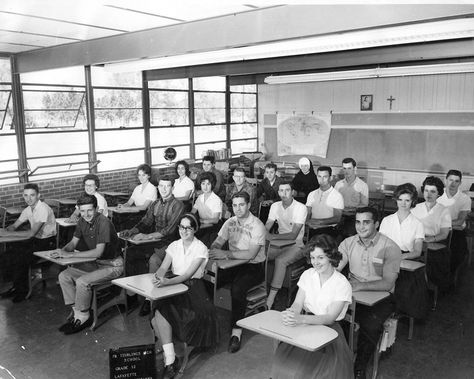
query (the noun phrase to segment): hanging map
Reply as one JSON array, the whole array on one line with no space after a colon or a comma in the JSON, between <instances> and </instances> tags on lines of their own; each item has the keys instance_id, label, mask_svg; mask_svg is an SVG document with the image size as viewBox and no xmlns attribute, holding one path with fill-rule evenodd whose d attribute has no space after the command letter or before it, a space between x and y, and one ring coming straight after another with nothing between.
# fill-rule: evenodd
<instances>
[{"instance_id":1,"label":"hanging map","mask_svg":"<svg viewBox=\"0 0 474 379\"><path fill-rule=\"evenodd\" d=\"M331 128L331 113L283 114L278 113L277 118L278 156L291 155L313 155L326 158Z\"/></svg>"}]
</instances>

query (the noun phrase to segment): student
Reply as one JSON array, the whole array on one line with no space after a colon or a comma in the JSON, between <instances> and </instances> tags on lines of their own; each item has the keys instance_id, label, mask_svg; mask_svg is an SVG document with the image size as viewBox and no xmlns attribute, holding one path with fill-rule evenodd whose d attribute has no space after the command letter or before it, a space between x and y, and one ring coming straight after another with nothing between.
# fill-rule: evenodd
<instances>
[{"instance_id":1,"label":"student","mask_svg":"<svg viewBox=\"0 0 474 379\"><path fill-rule=\"evenodd\" d=\"M28 269L31 264L39 259L32 252L39 251L49 250L55 246L56 242L56 223L53 211L48 205L40 200L40 194L38 185L33 183L24 184L23 197L28 206L24 209L17 220L11 225L6 228L7 231L14 231L27 221L31 224L26 243L17 243L13 249L0 254L0 268L3 272L3 277L7 273L12 277L13 287L1 294L1 297L12 297L12 302L17 303L23 301L28 293Z\"/></svg>"},{"instance_id":2,"label":"student","mask_svg":"<svg viewBox=\"0 0 474 379\"><path fill-rule=\"evenodd\" d=\"M153 239L158 240L152 247L145 247L130 249L126 262L126 271L128 275L135 275L147 272L154 273L160 266L165 256L165 247L177 238L177 226L184 209L184 204L172 196L172 190L174 179L165 175L159 179L158 189L161 197L149 206L145 215L132 229L120 231L120 236L124 238L131 238L138 241L144 241ZM147 315L150 311L150 305L149 301L145 301L139 314L143 316ZM148 271L146 266L148 260Z\"/></svg>"},{"instance_id":3,"label":"student","mask_svg":"<svg viewBox=\"0 0 474 379\"><path fill-rule=\"evenodd\" d=\"M229 353L235 353L240 349L242 329L237 327L237 321L244 317L247 304L246 296L249 289L262 282L265 277L264 269L265 255L265 241L266 231L262 222L256 217L250 213L250 195L243 191L232 195L232 206L235 215L226 221L220 230L217 239L212 243L208 258L215 259L245 259L250 261L226 271L227 279L231 281L232 318L231 320L232 330L228 348ZM228 250L221 249L226 241L229 246Z\"/></svg>"},{"instance_id":4,"label":"student","mask_svg":"<svg viewBox=\"0 0 474 379\"><path fill-rule=\"evenodd\" d=\"M400 268L401 256L400 248L390 239L376 231L379 225L377 209L370 207L365 207L356 209L356 218L355 225L357 234L347 238L338 246L343 257L338 267L339 272L349 263L349 279L353 292L360 291L386 291L393 292ZM366 367L375 349L376 345L383 330L383 325L386 319L395 310L393 296L389 297L372 306L357 304L356 318L361 330L358 336L357 354L354 366L356 378L365 378Z\"/></svg>"},{"instance_id":5,"label":"student","mask_svg":"<svg viewBox=\"0 0 474 379\"><path fill-rule=\"evenodd\" d=\"M136 186L130 198L126 203L122 204L117 204L119 208L123 206L128 207L135 205L139 209L143 210L147 209L149 205L157 199L157 189L149 180L151 176L151 168L148 164L143 164L138 166L136 171L138 179L140 183L138 186Z\"/></svg>"},{"instance_id":6,"label":"student","mask_svg":"<svg viewBox=\"0 0 474 379\"><path fill-rule=\"evenodd\" d=\"M451 259L451 273L453 276L455 272L462 264L467 254L468 250L465 232L466 223L466 219L471 210L471 200L469 196L461 191L460 187L462 180L462 173L458 170L450 169L447 174L445 182L446 186L444 193L436 201L448 208L450 212L452 221Z\"/></svg>"},{"instance_id":7,"label":"student","mask_svg":"<svg viewBox=\"0 0 474 379\"><path fill-rule=\"evenodd\" d=\"M348 237L356 234L355 227L355 208L368 206L369 198L369 192L367 184L356 175L356 161L352 158L349 157L342 160L342 167L345 178L337 182L334 187L343 196L344 202L344 207L341 225L341 229L343 237Z\"/></svg>"},{"instance_id":8,"label":"student","mask_svg":"<svg viewBox=\"0 0 474 379\"><path fill-rule=\"evenodd\" d=\"M190 199L194 191L194 182L189 178L190 172L189 165L186 161L182 160L177 162L176 161L175 170L178 177L174 182L172 194L175 198L182 201L186 201Z\"/></svg>"},{"instance_id":9,"label":"student","mask_svg":"<svg viewBox=\"0 0 474 379\"><path fill-rule=\"evenodd\" d=\"M265 167L264 179L258 184L257 189L257 202L259 202L259 216L260 220L265 223L267 221L269 208L274 201L279 201L280 199L278 191L279 191L279 184L281 183L281 179L276 175L277 171L277 166L273 163L268 163Z\"/></svg>"},{"instance_id":10,"label":"student","mask_svg":"<svg viewBox=\"0 0 474 379\"><path fill-rule=\"evenodd\" d=\"M215 168L215 156L203 156L202 164L203 172L211 172L215 175L216 179L216 184L213 190L220 198L224 201L226 194L226 189L222 172ZM195 189L200 192L200 184L199 173L196 178L195 185Z\"/></svg>"},{"instance_id":11,"label":"student","mask_svg":"<svg viewBox=\"0 0 474 379\"><path fill-rule=\"evenodd\" d=\"M227 210L233 215L232 199L235 194L245 192L249 195L250 199L250 212L257 217L258 213L258 207L256 193L256 188L250 184L246 180L246 175L244 170L241 166L234 169L233 178L234 183L228 186L225 199L225 205L227 206Z\"/></svg>"},{"instance_id":12,"label":"student","mask_svg":"<svg viewBox=\"0 0 474 379\"><path fill-rule=\"evenodd\" d=\"M84 176L83 181L84 189L86 194L92 196L92 195L97 198L98 208L98 212L102 214L107 217L108 215L108 210L107 203L103 195L102 195L97 191L100 186L100 180L98 176L94 174L88 174ZM80 214L79 210L77 207L73 213L70 217L69 220L73 222L77 222Z\"/></svg>"},{"instance_id":13,"label":"student","mask_svg":"<svg viewBox=\"0 0 474 379\"><path fill-rule=\"evenodd\" d=\"M305 204L309 193L319 188L318 180L314 171L313 164L308 158L304 157L299 160L298 164L300 169L293 179L293 186L295 193L294 195L295 199Z\"/></svg>"},{"instance_id":14,"label":"student","mask_svg":"<svg viewBox=\"0 0 474 379\"><path fill-rule=\"evenodd\" d=\"M98 258L94 261L70 266L59 274L59 283L62 291L65 304L72 306L72 311L65 324L60 326L58 330L67 335L77 333L91 325L93 320L90 310L92 295L91 286L109 281L118 277L123 273L123 260L120 254L117 234L111 221L97 210L97 200L95 196L83 195L77 202L81 217L78 221L72 240L59 251L53 254L52 257L61 258L73 257L84 258Z\"/></svg>"},{"instance_id":15,"label":"student","mask_svg":"<svg viewBox=\"0 0 474 379\"><path fill-rule=\"evenodd\" d=\"M423 224L411 213L411 209L416 205L418 198L416 187L410 183L406 183L398 186L395 190L393 198L396 200L398 209L397 212L384 218L381 223L379 231L397 244L401 250L403 259L416 259L421 256L424 237L425 237ZM417 270L413 272L401 270L396 284L395 297L398 311L418 319L422 319L426 317L429 309L429 297L424 270Z\"/></svg>"},{"instance_id":16,"label":"student","mask_svg":"<svg viewBox=\"0 0 474 379\"><path fill-rule=\"evenodd\" d=\"M179 232L181 239L173 242L167 247L165 259L155 274L152 283L158 288L183 282L189 289L184 294L157 301L157 307L154 313L154 317L151 322L153 329L163 346L165 366L164 378L173 378L179 371L179 362L175 355L173 339L177 342L185 343L189 346L195 348L207 348L218 344L219 330L215 309L202 280L206 263L208 259L208 248L194 236L199 229L198 222L194 215L187 213L181 217L179 224ZM170 278L164 277L170 267L174 276Z\"/></svg>"},{"instance_id":17,"label":"student","mask_svg":"<svg viewBox=\"0 0 474 379\"><path fill-rule=\"evenodd\" d=\"M418 194L415 186L409 182L398 186L395 190L393 197L397 203L397 212L384 218L381 223L379 231L392 240L400 247L403 259L414 259L420 257L422 253L422 247L425 236L423 224L410 211L416 206L418 198Z\"/></svg>"},{"instance_id":18,"label":"student","mask_svg":"<svg viewBox=\"0 0 474 379\"><path fill-rule=\"evenodd\" d=\"M212 191L216 182L216 178L212 172L203 172L200 177L202 193L198 196L192 209L193 214L198 214L201 225L199 232L197 232L196 237L200 239L208 248L214 240L220 227L220 222L223 206L222 200Z\"/></svg>"},{"instance_id":19,"label":"student","mask_svg":"<svg viewBox=\"0 0 474 379\"><path fill-rule=\"evenodd\" d=\"M448 208L436 201L444 193L444 184L440 178L433 176L429 176L422 182L422 189L425 202L418 204L410 211L423 223L425 234L425 242L431 243L436 242L446 243L446 248L438 250L435 252L428 252L428 258L426 262L427 277L442 290L447 290L451 283L450 272L450 253L447 239L451 228L451 216Z\"/></svg>"},{"instance_id":20,"label":"student","mask_svg":"<svg viewBox=\"0 0 474 379\"><path fill-rule=\"evenodd\" d=\"M334 228L326 227L327 225L340 223L344 202L342 195L330 185L330 178L332 174L332 169L327 166L320 166L317 170L317 179L319 184L319 188L308 195L306 203L308 210L308 225L312 228L318 228L317 231L310 230L310 237L316 233L320 234L325 233L335 236Z\"/></svg>"},{"instance_id":21,"label":"student","mask_svg":"<svg viewBox=\"0 0 474 379\"><path fill-rule=\"evenodd\" d=\"M275 298L283 283L287 267L303 257L302 247L303 247L304 224L307 217L307 210L305 205L293 199L293 190L291 182L282 182L279 186L279 194L281 201L273 203L271 206L267 223L265 225L268 240L286 240L295 241L295 244L281 249L274 249L270 247L269 252L269 260L275 259L274 272L268 297L266 302L268 309L272 308ZM276 221L278 224L278 234L272 234L270 233Z\"/></svg>"},{"instance_id":22,"label":"student","mask_svg":"<svg viewBox=\"0 0 474 379\"><path fill-rule=\"evenodd\" d=\"M352 289L347 279L335 269L343 256L337 250L337 245L332 237L322 234L314 237L303 249L304 254L311 263L313 267L303 272L298 282L298 292L295 300L290 308L282 312L283 325L287 326L310 325L325 325L337 331L338 337L324 348L314 352L308 351L286 343L279 343L274 355L271 378L275 379L303 378L308 379L330 378L334 379L338 378L343 379L353 378L353 368L352 353L346 341L341 327L339 323L344 317L348 307L352 300ZM300 314L304 310L307 314Z\"/></svg>"},{"instance_id":23,"label":"student","mask_svg":"<svg viewBox=\"0 0 474 379\"><path fill-rule=\"evenodd\" d=\"M280 201L279 190L279 186L281 182L281 178L277 177L277 168L276 164L272 163L268 163L265 167L264 179L258 184L257 189L257 199L263 201L269 205L276 201Z\"/></svg>"}]
</instances>

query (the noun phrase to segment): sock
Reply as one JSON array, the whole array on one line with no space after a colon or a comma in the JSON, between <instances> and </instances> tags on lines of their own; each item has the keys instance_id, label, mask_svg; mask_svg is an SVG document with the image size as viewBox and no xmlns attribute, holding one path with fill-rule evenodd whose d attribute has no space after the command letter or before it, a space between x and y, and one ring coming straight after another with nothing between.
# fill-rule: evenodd
<instances>
[{"instance_id":1,"label":"sock","mask_svg":"<svg viewBox=\"0 0 474 379\"><path fill-rule=\"evenodd\" d=\"M90 310L82 311L76 309L76 308L72 308L74 309L74 316L75 320L79 320L81 323L81 324L88 320L89 316L90 316L89 311Z\"/></svg>"},{"instance_id":2,"label":"sock","mask_svg":"<svg viewBox=\"0 0 474 379\"><path fill-rule=\"evenodd\" d=\"M266 302L268 309L272 309L270 308L272 307L279 289L277 289L273 287L271 287L271 289L267 298Z\"/></svg>"},{"instance_id":3,"label":"sock","mask_svg":"<svg viewBox=\"0 0 474 379\"><path fill-rule=\"evenodd\" d=\"M231 336L235 336L238 337L239 341L241 339L242 329L238 328L234 328L233 327Z\"/></svg>"},{"instance_id":4,"label":"sock","mask_svg":"<svg viewBox=\"0 0 474 379\"><path fill-rule=\"evenodd\" d=\"M173 343L162 344L164 355L165 366L171 365L175 360L175 354L174 347Z\"/></svg>"}]
</instances>

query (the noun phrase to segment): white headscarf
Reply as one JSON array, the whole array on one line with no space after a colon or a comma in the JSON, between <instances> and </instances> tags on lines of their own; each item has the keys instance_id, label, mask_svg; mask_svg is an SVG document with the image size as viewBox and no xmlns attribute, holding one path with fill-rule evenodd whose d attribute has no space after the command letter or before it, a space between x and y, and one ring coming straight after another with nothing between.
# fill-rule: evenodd
<instances>
[{"instance_id":1,"label":"white headscarf","mask_svg":"<svg viewBox=\"0 0 474 379\"><path fill-rule=\"evenodd\" d=\"M300 158L300 159L298 163L300 170L302 165L310 165L310 162L308 158L304 157Z\"/></svg>"}]
</instances>

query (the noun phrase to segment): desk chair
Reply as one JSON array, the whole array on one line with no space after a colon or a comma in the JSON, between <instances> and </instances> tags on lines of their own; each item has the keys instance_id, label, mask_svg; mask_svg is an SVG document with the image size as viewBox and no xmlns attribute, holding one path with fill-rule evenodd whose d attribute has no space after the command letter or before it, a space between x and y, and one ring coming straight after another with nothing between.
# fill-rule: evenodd
<instances>
[{"instance_id":1,"label":"desk chair","mask_svg":"<svg viewBox=\"0 0 474 379\"><path fill-rule=\"evenodd\" d=\"M4 229L6 225L7 211L5 207L0 206L0 228L2 228Z\"/></svg>"},{"instance_id":2,"label":"desk chair","mask_svg":"<svg viewBox=\"0 0 474 379\"><path fill-rule=\"evenodd\" d=\"M428 243L425 251L424 258L424 262L427 267L429 263L430 255L431 254L438 252L445 249L448 249L448 252L451 244L452 233L452 229L450 229L447 239L445 241L441 242ZM427 273L427 269L425 269L425 277L429 288L433 293L433 303L432 310L434 311L437 305L438 295L439 290L437 285L429 280Z\"/></svg>"},{"instance_id":3,"label":"desk chair","mask_svg":"<svg viewBox=\"0 0 474 379\"><path fill-rule=\"evenodd\" d=\"M117 288L109 279L109 281L91 286L92 296L91 307L93 319L93 323L89 329L93 331L107 320L103 320L99 325L99 316L106 310L114 306L116 306L120 314L121 313L119 305L123 305L125 309L125 314L128 314L128 305L127 301L126 290L121 288L118 296L112 292ZM125 277L126 250L122 249L123 259L123 274L119 277Z\"/></svg>"},{"instance_id":4,"label":"desk chair","mask_svg":"<svg viewBox=\"0 0 474 379\"><path fill-rule=\"evenodd\" d=\"M373 360L372 379L377 379L378 367L381 353L383 352L393 344L395 340L397 325L397 321L393 314L388 317L384 323L383 330L375 348ZM356 311L356 302L353 297L345 316L344 320L349 323L348 344L353 353L353 359L355 363L357 352L357 347L358 337L360 330L360 325L355 321Z\"/></svg>"},{"instance_id":5,"label":"desk chair","mask_svg":"<svg viewBox=\"0 0 474 379\"><path fill-rule=\"evenodd\" d=\"M53 263L45 259L41 258L38 261L28 266L28 292L25 298L28 299L31 297L33 290L38 284L42 284L42 288L45 289L47 280L57 280L57 273L52 274L48 272ZM55 244L51 244L48 248L52 249L56 248Z\"/></svg>"},{"instance_id":6,"label":"desk chair","mask_svg":"<svg viewBox=\"0 0 474 379\"><path fill-rule=\"evenodd\" d=\"M472 255L474 248L474 220L473 215L471 215L467 218L466 223L466 228L465 230L468 249L468 255L467 260L468 266L471 266L472 259Z\"/></svg>"},{"instance_id":7,"label":"desk chair","mask_svg":"<svg viewBox=\"0 0 474 379\"><path fill-rule=\"evenodd\" d=\"M47 205L51 206L50 207L53 211L55 218L59 218L60 216L60 210L61 202L60 204L59 200L53 199L45 199L44 201Z\"/></svg>"},{"instance_id":8,"label":"desk chair","mask_svg":"<svg viewBox=\"0 0 474 379\"><path fill-rule=\"evenodd\" d=\"M270 244L270 241L265 241L265 253L264 274L264 278L263 282L250 289L247 294L247 308L245 314L246 317L254 313L258 313L260 308L266 309L266 301L268 292L267 287L268 252Z\"/></svg>"}]
</instances>

